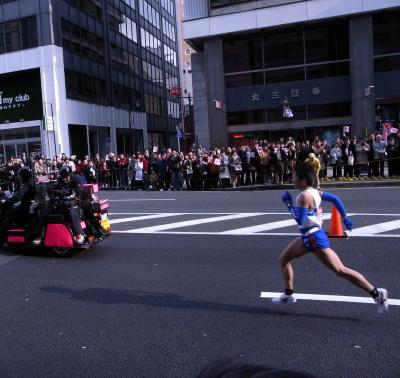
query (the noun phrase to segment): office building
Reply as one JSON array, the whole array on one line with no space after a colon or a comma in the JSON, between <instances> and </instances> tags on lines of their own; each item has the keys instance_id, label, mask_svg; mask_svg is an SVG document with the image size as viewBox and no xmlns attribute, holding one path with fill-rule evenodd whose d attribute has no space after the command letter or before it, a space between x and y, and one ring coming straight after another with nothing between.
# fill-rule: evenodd
<instances>
[{"instance_id":1,"label":"office building","mask_svg":"<svg viewBox=\"0 0 400 378\"><path fill-rule=\"evenodd\" d=\"M81 156L98 153L104 156L109 150L120 153L132 153L154 145L161 147L176 143L176 126L179 121L179 100L169 96L169 87L179 85L178 48L176 33L176 8L174 0L0 0L0 160L26 153L36 152L51 156L64 152Z\"/></svg>"},{"instance_id":2,"label":"office building","mask_svg":"<svg viewBox=\"0 0 400 378\"><path fill-rule=\"evenodd\" d=\"M207 146L234 144L246 144L274 140L290 136L300 139L310 139L317 136L330 140L344 132L360 137L376 130L387 131L399 128L400 108L400 0L265 0L251 1L229 0L185 0L185 19L183 25L184 38L197 52L192 58L195 124L199 142Z\"/></svg>"}]
</instances>

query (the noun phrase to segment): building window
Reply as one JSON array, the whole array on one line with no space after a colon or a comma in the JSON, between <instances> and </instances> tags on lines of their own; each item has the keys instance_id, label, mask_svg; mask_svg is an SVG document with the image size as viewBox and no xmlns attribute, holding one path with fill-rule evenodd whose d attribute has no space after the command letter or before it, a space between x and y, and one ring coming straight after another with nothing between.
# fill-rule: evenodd
<instances>
[{"instance_id":1,"label":"building window","mask_svg":"<svg viewBox=\"0 0 400 378\"><path fill-rule=\"evenodd\" d=\"M143 47L154 54L160 57L162 57L162 48L161 41L152 34L144 29L142 27L141 29L141 41L142 47Z\"/></svg>"},{"instance_id":2,"label":"building window","mask_svg":"<svg viewBox=\"0 0 400 378\"><path fill-rule=\"evenodd\" d=\"M144 79L157 85L163 86L164 82L163 77L163 73L161 69L145 61L142 62L143 66L143 75Z\"/></svg>"},{"instance_id":3,"label":"building window","mask_svg":"<svg viewBox=\"0 0 400 378\"><path fill-rule=\"evenodd\" d=\"M77 54L83 57L95 60L103 63L104 51L104 39L64 19L61 19L62 34L63 40L63 46L65 49Z\"/></svg>"},{"instance_id":4,"label":"building window","mask_svg":"<svg viewBox=\"0 0 400 378\"><path fill-rule=\"evenodd\" d=\"M162 113L161 98L147 94L145 94L145 112L150 114L161 115L162 115Z\"/></svg>"},{"instance_id":5,"label":"building window","mask_svg":"<svg viewBox=\"0 0 400 378\"><path fill-rule=\"evenodd\" d=\"M38 41L37 28L36 17L35 16L31 17L25 18L19 20L13 21L8 22L0 24L0 54L8 53L25 49L34 48L38 46Z\"/></svg>"},{"instance_id":6,"label":"building window","mask_svg":"<svg viewBox=\"0 0 400 378\"><path fill-rule=\"evenodd\" d=\"M340 62L342 63L337 63L318 65L311 65L306 67L306 74L308 80L315 79L340 76L350 76L350 71L349 62Z\"/></svg>"},{"instance_id":7,"label":"building window","mask_svg":"<svg viewBox=\"0 0 400 378\"><path fill-rule=\"evenodd\" d=\"M262 39L260 35L248 36L241 38L236 38L226 39L224 42L224 54L225 72L229 73L261 69L263 68Z\"/></svg>"},{"instance_id":8,"label":"building window","mask_svg":"<svg viewBox=\"0 0 400 378\"><path fill-rule=\"evenodd\" d=\"M141 16L158 29L160 29L160 16L158 12L145 0L139 0L139 11Z\"/></svg>"},{"instance_id":9,"label":"building window","mask_svg":"<svg viewBox=\"0 0 400 378\"><path fill-rule=\"evenodd\" d=\"M301 67L297 68L282 69L267 71L265 74L266 80L266 84L296 81L301 81L305 80L305 72L304 67Z\"/></svg>"},{"instance_id":10,"label":"building window","mask_svg":"<svg viewBox=\"0 0 400 378\"><path fill-rule=\"evenodd\" d=\"M351 104L348 102L344 103L334 103L328 104L308 105L308 119L331 118L351 116Z\"/></svg>"},{"instance_id":11,"label":"building window","mask_svg":"<svg viewBox=\"0 0 400 378\"><path fill-rule=\"evenodd\" d=\"M185 55L191 55L191 49L185 49Z\"/></svg>"},{"instance_id":12,"label":"building window","mask_svg":"<svg viewBox=\"0 0 400 378\"><path fill-rule=\"evenodd\" d=\"M110 28L116 32L121 34L130 40L137 43L137 26L135 22L129 17L119 10L113 6L109 5L108 7L109 19L109 24Z\"/></svg>"},{"instance_id":13,"label":"building window","mask_svg":"<svg viewBox=\"0 0 400 378\"><path fill-rule=\"evenodd\" d=\"M175 67L177 67L177 55L175 50L164 44L164 58L167 63L169 63Z\"/></svg>"},{"instance_id":14,"label":"building window","mask_svg":"<svg viewBox=\"0 0 400 378\"><path fill-rule=\"evenodd\" d=\"M163 28L163 33L170 39L175 42L176 40L176 31L175 27L164 18L162 18Z\"/></svg>"},{"instance_id":15,"label":"building window","mask_svg":"<svg viewBox=\"0 0 400 378\"><path fill-rule=\"evenodd\" d=\"M66 90L68 98L73 99L100 104L107 105L106 90L106 86L105 81L94 77L77 72L69 70L65 70Z\"/></svg>"},{"instance_id":16,"label":"building window","mask_svg":"<svg viewBox=\"0 0 400 378\"><path fill-rule=\"evenodd\" d=\"M227 88L231 88L248 86L259 85L264 85L264 72L257 72L255 73L244 74L236 75L230 75L225 78Z\"/></svg>"},{"instance_id":17,"label":"building window","mask_svg":"<svg viewBox=\"0 0 400 378\"><path fill-rule=\"evenodd\" d=\"M228 125L243 125L248 124L265 123L266 121L265 112L264 108L260 110L249 110L245 111L229 112L227 113L227 117Z\"/></svg>"},{"instance_id":18,"label":"building window","mask_svg":"<svg viewBox=\"0 0 400 378\"><path fill-rule=\"evenodd\" d=\"M175 12L175 5L173 0L161 0L161 2L162 8L163 8L172 16L174 16Z\"/></svg>"},{"instance_id":19,"label":"building window","mask_svg":"<svg viewBox=\"0 0 400 378\"><path fill-rule=\"evenodd\" d=\"M138 57L128 51L113 44L110 44L110 55L112 64L112 68L138 76L140 75L139 61Z\"/></svg>"},{"instance_id":20,"label":"building window","mask_svg":"<svg viewBox=\"0 0 400 378\"><path fill-rule=\"evenodd\" d=\"M374 62L375 68L375 72L397 71L400 71L400 53L399 55L387 56L388 57L375 58Z\"/></svg>"},{"instance_id":21,"label":"building window","mask_svg":"<svg viewBox=\"0 0 400 378\"><path fill-rule=\"evenodd\" d=\"M88 15L98 20L102 19L101 3L97 0L65 0L67 1L74 6Z\"/></svg>"},{"instance_id":22,"label":"building window","mask_svg":"<svg viewBox=\"0 0 400 378\"><path fill-rule=\"evenodd\" d=\"M325 22L321 24L310 25L306 25L304 30L306 55L306 62L311 63L349 59L349 28L348 20L337 20L339 21Z\"/></svg>"},{"instance_id":23,"label":"building window","mask_svg":"<svg viewBox=\"0 0 400 378\"><path fill-rule=\"evenodd\" d=\"M272 68L304 64L303 30L301 26L275 31L266 32L263 37L264 58L265 68Z\"/></svg>"},{"instance_id":24,"label":"building window","mask_svg":"<svg viewBox=\"0 0 400 378\"><path fill-rule=\"evenodd\" d=\"M380 55L394 53L400 53L400 11L391 11L378 14L373 16L373 27L374 49L374 55Z\"/></svg>"}]
</instances>

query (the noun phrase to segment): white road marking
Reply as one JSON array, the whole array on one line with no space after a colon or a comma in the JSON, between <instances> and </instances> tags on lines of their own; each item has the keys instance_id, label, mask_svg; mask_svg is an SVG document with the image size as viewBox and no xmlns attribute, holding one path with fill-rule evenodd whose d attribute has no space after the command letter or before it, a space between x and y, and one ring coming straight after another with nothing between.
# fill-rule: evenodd
<instances>
[{"instance_id":1,"label":"white road marking","mask_svg":"<svg viewBox=\"0 0 400 378\"><path fill-rule=\"evenodd\" d=\"M110 202L135 202L152 201L176 201L176 199L114 199L112 200L107 200Z\"/></svg>"},{"instance_id":2,"label":"white road marking","mask_svg":"<svg viewBox=\"0 0 400 378\"><path fill-rule=\"evenodd\" d=\"M0 253L0 266L1 266L5 265L21 256L17 255L14 255L2 254ZM1 248L0 251L1 252Z\"/></svg>"},{"instance_id":3,"label":"white road marking","mask_svg":"<svg viewBox=\"0 0 400 378\"><path fill-rule=\"evenodd\" d=\"M263 215L260 213L243 213L239 214L234 214L208 218L177 222L161 225L154 226L152 227L148 227L124 231L126 233L143 233L147 234L150 233L154 233L166 230L185 227L194 226L202 224L212 223L222 221L231 220L250 217L250 216L254 216Z\"/></svg>"},{"instance_id":4,"label":"white road marking","mask_svg":"<svg viewBox=\"0 0 400 378\"><path fill-rule=\"evenodd\" d=\"M222 236L292 236L297 237L295 236L300 236L299 233L264 233L242 234L226 234L215 232L196 232L174 231L164 231L166 232L160 231L161 232L155 231L157 232L151 232L151 234L170 235L199 235ZM376 238L400 238L400 234L366 234L364 235L353 235L357 238L359 237ZM132 230L122 231L113 231L113 234L135 234L137 230L133 229ZM142 234L145 233L147 234L149 232L137 232Z\"/></svg>"},{"instance_id":5,"label":"white road marking","mask_svg":"<svg viewBox=\"0 0 400 378\"><path fill-rule=\"evenodd\" d=\"M365 297L343 296L331 295L309 294L301 294L295 293L296 298L302 300L326 301L331 302L361 303L375 304L374 300L370 297ZM278 292L261 292L261 298L273 298L283 294ZM389 305L400 306L400 299L388 299Z\"/></svg>"},{"instance_id":6,"label":"white road marking","mask_svg":"<svg viewBox=\"0 0 400 378\"><path fill-rule=\"evenodd\" d=\"M219 234L230 235L239 235L259 233L259 232L273 230L292 226L296 226L298 224L292 218L288 220L278 221L259 225L230 230L222 232ZM323 220L330 219L331 215L329 214L323 214Z\"/></svg>"},{"instance_id":7,"label":"white road marking","mask_svg":"<svg viewBox=\"0 0 400 378\"><path fill-rule=\"evenodd\" d=\"M220 212L216 213L204 212L186 212L184 213L179 213L179 215L229 215L234 214L231 212ZM254 215L252 214L259 215L289 215L288 212L275 212L255 213L239 213L235 212L235 214L249 214ZM141 213L130 213L110 212L109 215L151 215L155 214L154 212L150 213L145 213L147 212Z\"/></svg>"},{"instance_id":8,"label":"white road marking","mask_svg":"<svg viewBox=\"0 0 400 378\"><path fill-rule=\"evenodd\" d=\"M386 222L367 226L354 229L349 235L353 236L369 234L377 234L394 230L400 228L400 220L396 220L394 221Z\"/></svg>"},{"instance_id":9,"label":"white road marking","mask_svg":"<svg viewBox=\"0 0 400 378\"><path fill-rule=\"evenodd\" d=\"M181 214L177 213L159 213L157 214L147 215L132 217L116 219L112 219L110 220L110 224L116 224L130 222L143 220L156 219L169 217L178 216Z\"/></svg>"}]
</instances>

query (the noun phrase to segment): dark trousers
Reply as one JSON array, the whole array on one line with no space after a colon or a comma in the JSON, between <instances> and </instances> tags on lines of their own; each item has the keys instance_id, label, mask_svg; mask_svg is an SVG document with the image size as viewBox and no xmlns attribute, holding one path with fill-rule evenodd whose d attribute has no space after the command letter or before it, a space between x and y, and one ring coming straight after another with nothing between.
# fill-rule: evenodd
<instances>
[{"instance_id":1,"label":"dark trousers","mask_svg":"<svg viewBox=\"0 0 400 378\"><path fill-rule=\"evenodd\" d=\"M336 165L332 165L333 171L333 178L340 178L342 175L342 170L340 165L338 164L334 164Z\"/></svg>"},{"instance_id":2,"label":"dark trousers","mask_svg":"<svg viewBox=\"0 0 400 378\"><path fill-rule=\"evenodd\" d=\"M71 223L72 229L74 236L76 236L80 234L84 234L84 232L81 226L81 222L80 211L78 208L74 207L67 210L66 213Z\"/></svg>"},{"instance_id":3,"label":"dark trousers","mask_svg":"<svg viewBox=\"0 0 400 378\"><path fill-rule=\"evenodd\" d=\"M379 176L384 177L384 164L385 160L384 159L380 159L371 163L372 167L372 175L375 176Z\"/></svg>"},{"instance_id":4,"label":"dark trousers","mask_svg":"<svg viewBox=\"0 0 400 378\"><path fill-rule=\"evenodd\" d=\"M354 167L350 165L345 165L344 170L344 177L353 177L354 171Z\"/></svg>"}]
</instances>

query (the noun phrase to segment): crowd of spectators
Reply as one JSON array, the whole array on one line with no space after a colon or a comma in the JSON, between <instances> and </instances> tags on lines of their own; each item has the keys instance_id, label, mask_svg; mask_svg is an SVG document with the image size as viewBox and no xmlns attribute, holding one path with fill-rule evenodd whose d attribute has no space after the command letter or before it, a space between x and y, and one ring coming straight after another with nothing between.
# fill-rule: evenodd
<instances>
[{"instance_id":1,"label":"crowd of spectators","mask_svg":"<svg viewBox=\"0 0 400 378\"><path fill-rule=\"evenodd\" d=\"M13 158L0 165L0 182L11 184L21 166L31 166L38 181L43 176L54 178L63 166L67 166L84 182L98 182L102 188L116 188L138 190L210 190L220 187L224 188L260 184L281 184L290 182L295 165L311 157L319 160L320 169L319 176L321 181L340 180L353 180L368 177L376 179L385 177L386 168L390 178L400 178L400 133L389 135L372 134L369 138L361 138L345 136L337 138L330 143L319 138L309 141L300 142L290 138L260 145L220 148L206 150L200 146L195 145L186 153L177 151L170 148L160 151L155 147L152 153L147 149L132 156L110 152L102 158L98 153L94 157L85 156L81 158L75 156L67 157L64 153L50 160L40 156Z\"/></svg>"}]
</instances>

